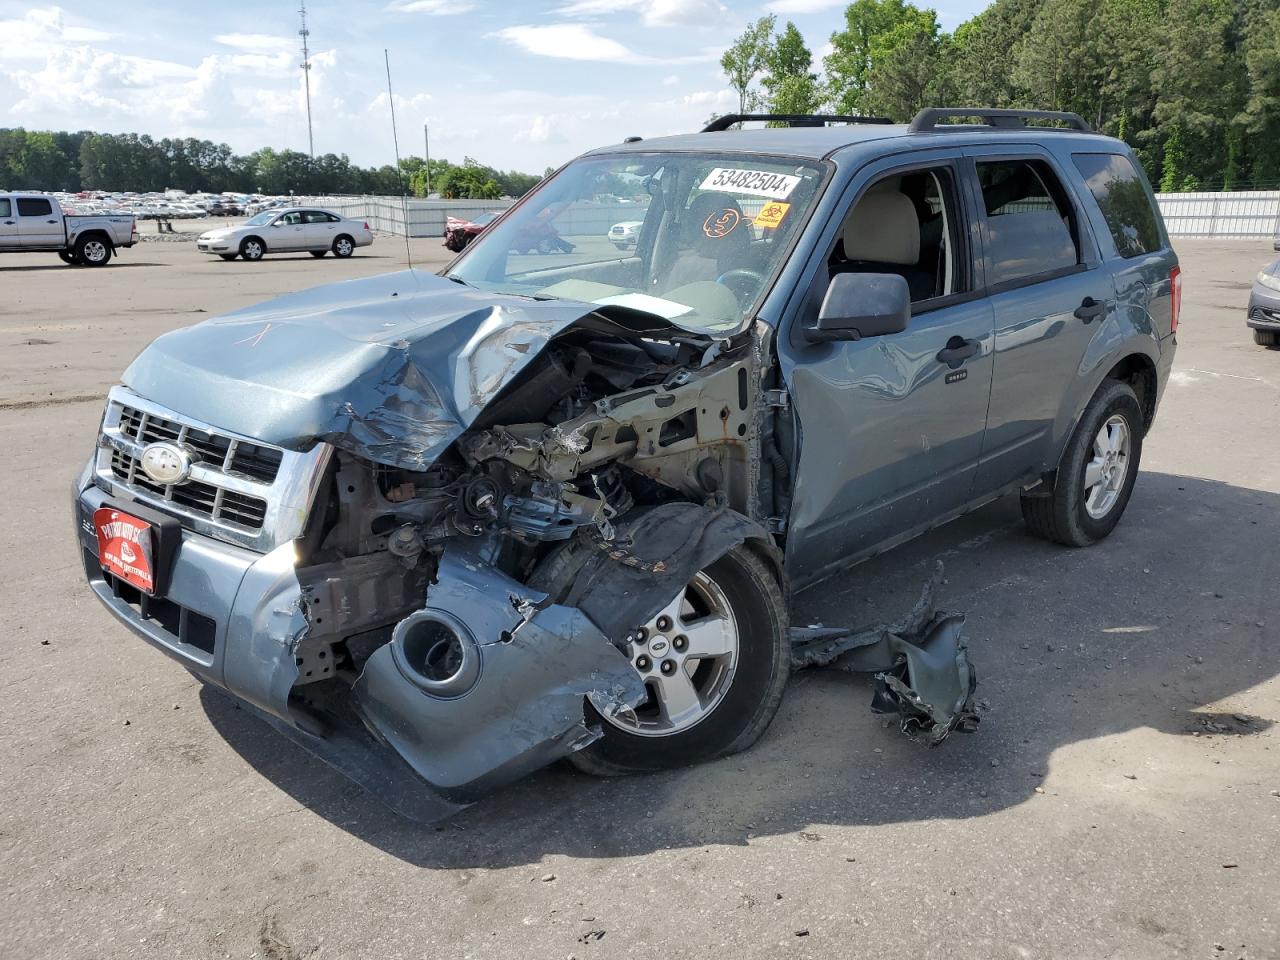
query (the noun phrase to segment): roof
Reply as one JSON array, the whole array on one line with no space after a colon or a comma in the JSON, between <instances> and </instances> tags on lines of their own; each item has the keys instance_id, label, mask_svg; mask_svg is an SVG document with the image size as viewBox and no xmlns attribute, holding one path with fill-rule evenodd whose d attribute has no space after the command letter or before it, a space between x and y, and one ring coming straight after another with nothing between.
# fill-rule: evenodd
<instances>
[{"instance_id":1,"label":"roof","mask_svg":"<svg viewBox=\"0 0 1280 960\"><path fill-rule=\"evenodd\" d=\"M1001 129L977 125L952 125L943 130L912 133L906 124L850 124L824 127L754 128L705 133L694 133L640 140L594 149L589 154L613 154L626 152L683 151L777 154L820 160L846 148L881 141L896 140L895 147L917 148L972 144L1021 143L1050 140L1097 149L1099 141L1122 146L1122 141L1098 134L1057 128L1027 127L1020 129Z\"/></svg>"}]
</instances>

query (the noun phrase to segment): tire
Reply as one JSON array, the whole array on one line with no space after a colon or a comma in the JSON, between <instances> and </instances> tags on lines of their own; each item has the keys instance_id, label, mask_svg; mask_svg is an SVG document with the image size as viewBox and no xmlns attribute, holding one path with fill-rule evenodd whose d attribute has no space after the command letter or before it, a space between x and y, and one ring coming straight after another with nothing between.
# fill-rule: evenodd
<instances>
[{"instance_id":1,"label":"tire","mask_svg":"<svg viewBox=\"0 0 1280 960\"><path fill-rule=\"evenodd\" d=\"M225 261L233 261L237 258L237 254L219 254L219 257Z\"/></svg>"},{"instance_id":2,"label":"tire","mask_svg":"<svg viewBox=\"0 0 1280 960\"><path fill-rule=\"evenodd\" d=\"M1029 531L1037 536L1071 547L1088 546L1106 537L1117 525L1126 507L1139 471L1144 427L1143 415L1136 394L1129 384L1113 379L1104 382L1086 408L1065 449L1055 477L1054 487L1048 495L1033 496L1024 494L1021 501L1023 518ZM1107 446L1124 448L1107 459ZM1085 486L1091 478L1099 478L1093 486Z\"/></svg>"},{"instance_id":3,"label":"tire","mask_svg":"<svg viewBox=\"0 0 1280 960\"><path fill-rule=\"evenodd\" d=\"M331 250L336 258L347 258L351 257L355 249L355 245L353 239L347 235L339 235L333 242Z\"/></svg>"},{"instance_id":4,"label":"tire","mask_svg":"<svg viewBox=\"0 0 1280 960\"><path fill-rule=\"evenodd\" d=\"M1253 331L1255 343L1261 346L1268 347L1275 347L1280 346L1280 331L1262 330L1256 329Z\"/></svg>"},{"instance_id":5,"label":"tire","mask_svg":"<svg viewBox=\"0 0 1280 960\"><path fill-rule=\"evenodd\" d=\"M324 257L329 252L326 250L314 250L310 252L311 256L318 259Z\"/></svg>"},{"instance_id":6,"label":"tire","mask_svg":"<svg viewBox=\"0 0 1280 960\"><path fill-rule=\"evenodd\" d=\"M57 255L65 264L72 265L80 265L80 261L74 252L64 251L58 251Z\"/></svg>"},{"instance_id":7,"label":"tire","mask_svg":"<svg viewBox=\"0 0 1280 960\"><path fill-rule=\"evenodd\" d=\"M239 249L239 254L245 261L254 262L261 260L266 251L265 243L258 237L253 236L243 239Z\"/></svg>"},{"instance_id":8,"label":"tire","mask_svg":"<svg viewBox=\"0 0 1280 960\"><path fill-rule=\"evenodd\" d=\"M736 627L736 663L723 658L697 660L690 684L703 696L715 698L690 724L663 732L663 711L655 706L656 694L630 718L604 718L588 703L585 709L587 723L600 725L604 736L568 758L578 769L596 776L613 776L689 766L744 751L761 736L777 712L789 675L791 657L786 603L780 585L767 563L745 546L738 546L699 573L687 589L689 595L714 589L732 613L731 627ZM678 640L693 644L677 631L700 618L696 603L687 622L678 613L667 629L667 662L676 663ZM664 636L656 628L647 640L630 648L636 663ZM662 679L657 655L650 657L647 670L641 670L652 690ZM673 669L689 676L682 665ZM654 618L660 624L666 613Z\"/></svg>"},{"instance_id":9,"label":"tire","mask_svg":"<svg viewBox=\"0 0 1280 960\"><path fill-rule=\"evenodd\" d=\"M110 261L113 251L110 243L99 236L90 235L80 238L76 243L74 255L79 262L87 266L96 267L104 266Z\"/></svg>"}]
</instances>

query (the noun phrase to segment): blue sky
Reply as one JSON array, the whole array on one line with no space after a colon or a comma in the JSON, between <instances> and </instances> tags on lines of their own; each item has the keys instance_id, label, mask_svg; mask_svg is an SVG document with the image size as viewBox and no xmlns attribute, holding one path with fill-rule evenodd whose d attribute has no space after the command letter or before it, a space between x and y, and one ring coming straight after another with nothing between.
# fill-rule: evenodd
<instances>
[{"instance_id":1,"label":"blue sky","mask_svg":"<svg viewBox=\"0 0 1280 960\"><path fill-rule=\"evenodd\" d=\"M583 151L631 135L654 136L696 129L706 117L737 104L716 63L724 47L751 19L771 11L796 23L817 55L841 23L844 0L426 0L314 1L308 5L313 60L312 104L317 152L345 153L362 165L389 163L393 158L382 49L390 49L402 154L422 152L422 125L430 123L432 154L460 162L465 154L494 166L538 172ZM297 1L200 3L146 0L46 5L0 0L0 125L190 136L228 142L239 152L264 147L307 149L297 31ZM947 30L986 5L985 0L949 0L937 10Z\"/></svg>"}]
</instances>

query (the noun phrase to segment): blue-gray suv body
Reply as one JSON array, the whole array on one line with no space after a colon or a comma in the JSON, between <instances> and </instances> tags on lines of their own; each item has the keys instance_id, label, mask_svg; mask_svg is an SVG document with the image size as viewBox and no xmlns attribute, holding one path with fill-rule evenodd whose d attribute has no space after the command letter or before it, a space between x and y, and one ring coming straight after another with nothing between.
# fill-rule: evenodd
<instances>
[{"instance_id":1,"label":"blue-gray suv body","mask_svg":"<svg viewBox=\"0 0 1280 960\"><path fill-rule=\"evenodd\" d=\"M131 629L405 811L432 816L562 756L594 774L659 769L726 755L754 743L776 712L791 666L833 660L878 674L875 709L899 714L904 731L932 743L973 724L973 679L956 618L935 619L870 636L789 628L787 594L1005 494L1018 491L1029 531L1073 547L1103 539L1123 514L1174 354L1180 295L1179 267L1140 165L1123 142L1094 134L1074 115L968 109L924 111L909 125L786 117L789 127L734 131L731 117L698 134L605 147L571 162L504 214L438 277L410 271L310 290L162 336L137 358L110 396L97 451L74 488L86 571L92 590ZM608 231L619 221L639 222L634 249L617 250Z\"/></svg>"}]
</instances>

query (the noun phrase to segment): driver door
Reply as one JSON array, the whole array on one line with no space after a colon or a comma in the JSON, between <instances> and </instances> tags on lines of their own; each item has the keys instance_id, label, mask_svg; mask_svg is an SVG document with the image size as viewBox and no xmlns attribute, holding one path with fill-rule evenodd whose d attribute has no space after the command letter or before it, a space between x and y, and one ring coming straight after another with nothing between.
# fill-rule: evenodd
<instances>
[{"instance_id":1,"label":"driver door","mask_svg":"<svg viewBox=\"0 0 1280 960\"><path fill-rule=\"evenodd\" d=\"M808 293L779 338L778 353L798 423L799 456L788 521L787 564L793 581L804 584L873 554L960 512L970 501L983 441L992 380L994 324L992 308L983 295L973 205L957 165L949 156L928 163L919 153L915 164L893 159L872 165L853 182L820 244ZM831 274L837 272L895 273L907 279L912 295L912 315L905 331L854 341L809 343L802 330L815 321Z\"/></svg>"},{"instance_id":2,"label":"driver door","mask_svg":"<svg viewBox=\"0 0 1280 960\"><path fill-rule=\"evenodd\" d=\"M306 232L307 228L303 222L303 215L299 210L281 215L275 222L271 232L271 238L268 242L269 249L276 251L295 251L307 249Z\"/></svg>"}]
</instances>

